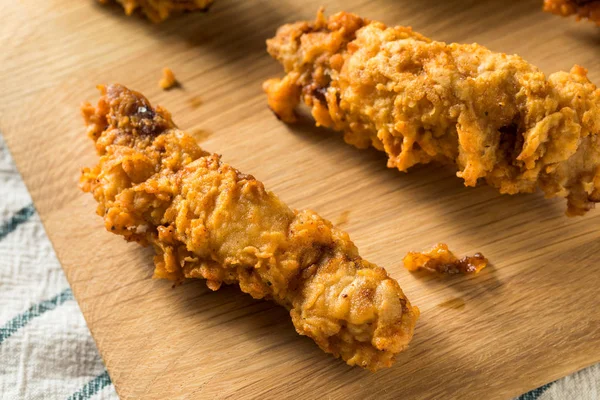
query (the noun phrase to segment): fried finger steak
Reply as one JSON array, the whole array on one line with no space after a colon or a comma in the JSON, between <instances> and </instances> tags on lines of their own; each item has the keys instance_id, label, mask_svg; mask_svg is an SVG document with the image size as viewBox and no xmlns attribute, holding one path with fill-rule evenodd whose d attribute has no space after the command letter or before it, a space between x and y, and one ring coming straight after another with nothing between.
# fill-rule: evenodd
<instances>
[{"instance_id":1,"label":"fried finger steak","mask_svg":"<svg viewBox=\"0 0 600 400\"><path fill-rule=\"evenodd\" d=\"M578 20L583 19L588 19L600 26L600 0L544 0L544 10L558 15L568 17L566 16L576 15Z\"/></svg>"},{"instance_id":2,"label":"fried finger steak","mask_svg":"<svg viewBox=\"0 0 600 400\"><path fill-rule=\"evenodd\" d=\"M384 24L342 12L326 19L320 11L315 22L300 22L281 26L274 38L267 41L269 53L282 64L286 73L284 79L272 79L264 83L270 108L285 122L295 122L294 109L302 99L310 108L316 123L343 132L346 142L360 148L372 146L388 154L388 166L405 171L413 165L435 161L455 165L466 186L474 186L482 179L505 194L530 193L541 187L547 197L565 197L568 201L568 215L582 215L600 201L600 91L588 80L585 69L576 66L569 72L557 72L547 78L541 71L518 56L495 53L477 44L449 44L433 41L405 27L388 28Z\"/></svg>"},{"instance_id":3,"label":"fried finger steak","mask_svg":"<svg viewBox=\"0 0 600 400\"><path fill-rule=\"evenodd\" d=\"M168 18L173 13L189 11L207 11L214 0L115 0L123 6L127 15L130 15L138 9L142 11L147 18L154 22L160 22ZM108 3L110 0L98 0L102 3Z\"/></svg>"},{"instance_id":4,"label":"fried finger steak","mask_svg":"<svg viewBox=\"0 0 600 400\"><path fill-rule=\"evenodd\" d=\"M189 278L205 278L210 289L216 290L223 284L238 284L241 290L258 299L270 299L289 309L293 323L299 334L310 336L324 351L344 359L349 365L357 365L374 371L392 364L395 356L409 344L419 312L406 298L397 282L388 276L385 270L362 259L348 235L311 211L293 211L253 177L242 173L221 161L219 155L204 152L191 137L177 128L166 110L160 107L153 108L142 95L119 85L101 87L102 95L96 108L88 104L83 107L89 137L94 140L100 159L98 166L83 169L80 185L85 192L90 192L98 202L97 213L103 217L107 230L143 245L150 245L156 250L154 277L178 280Z\"/></svg>"}]
</instances>

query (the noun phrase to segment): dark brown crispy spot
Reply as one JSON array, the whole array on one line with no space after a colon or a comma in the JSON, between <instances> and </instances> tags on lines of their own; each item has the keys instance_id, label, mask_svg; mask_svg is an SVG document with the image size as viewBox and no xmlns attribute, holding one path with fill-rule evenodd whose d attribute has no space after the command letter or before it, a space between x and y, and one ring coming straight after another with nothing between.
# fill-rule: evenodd
<instances>
[{"instance_id":1,"label":"dark brown crispy spot","mask_svg":"<svg viewBox=\"0 0 600 400\"><path fill-rule=\"evenodd\" d=\"M319 87L312 91L312 93L313 97L323 104L327 104L326 97L326 96L328 88L326 87Z\"/></svg>"},{"instance_id":2,"label":"dark brown crispy spot","mask_svg":"<svg viewBox=\"0 0 600 400\"><path fill-rule=\"evenodd\" d=\"M404 298L400 298L399 301L400 299L401 306L403 313L408 313L409 311L407 304L407 300Z\"/></svg>"},{"instance_id":3,"label":"dark brown crispy spot","mask_svg":"<svg viewBox=\"0 0 600 400\"><path fill-rule=\"evenodd\" d=\"M499 130L500 134L500 139L499 148L504 151L508 160L515 160L518 156L521 153L524 141L523 135L518 132L518 125L514 123L509 125L501 127Z\"/></svg>"},{"instance_id":4,"label":"dark brown crispy spot","mask_svg":"<svg viewBox=\"0 0 600 400\"><path fill-rule=\"evenodd\" d=\"M369 300L372 300L373 297L375 292L372 288L363 288L359 291L358 295L362 298Z\"/></svg>"},{"instance_id":5,"label":"dark brown crispy spot","mask_svg":"<svg viewBox=\"0 0 600 400\"><path fill-rule=\"evenodd\" d=\"M477 271L477 265L481 263L486 261L485 257L481 253L477 253L472 256L467 256L463 257L456 262L455 265L459 272L466 273L472 273Z\"/></svg>"},{"instance_id":6,"label":"dark brown crispy spot","mask_svg":"<svg viewBox=\"0 0 600 400\"><path fill-rule=\"evenodd\" d=\"M106 96L109 102L110 110L110 121L111 125L119 128L124 134L140 134L148 136L154 136L159 134L170 127L170 122L162 115L152 108L151 104L142 94L128 89L120 85L117 84L108 86Z\"/></svg>"}]
</instances>

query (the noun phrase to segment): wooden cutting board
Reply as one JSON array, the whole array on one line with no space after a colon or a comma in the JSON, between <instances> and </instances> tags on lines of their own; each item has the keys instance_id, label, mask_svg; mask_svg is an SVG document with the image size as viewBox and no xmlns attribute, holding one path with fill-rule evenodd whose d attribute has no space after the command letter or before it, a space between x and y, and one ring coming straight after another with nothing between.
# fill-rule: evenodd
<instances>
[{"instance_id":1,"label":"wooden cutting board","mask_svg":"<svg viewBox=\"0 0 600 400\"><path fill-rule=\"evenodd\" d=\"M91 0L24 0L0 2L0 129L25 180L119 395L124 399L291 398L380 398L508 398L600 361L600 312L597 305L600 282L600 209L578 219L564 217L565 201L543 199L541 195L502 196L489 187L465 188L449 169L437 166L417 167L407 174L385 169L385 156L373 150L361 151L345 144L339 135L309 125L285 126L268 111L260 82L281 73L280 66L266 54L264 42L281 23L312 18L323 2L329 14L343 9L393 25L404 24L438 40L482 43L499 52L518 53L547 72L570 68L575 62L590 68L590 79L600 83L600 32L594 26L541 13L541 0L520 1L482 0L261 1L217 0L210 12L184 15L157 26L137 17L126 18L118 6L102 6ZM172 112L177 123L196 135L206 149L223 154L225 160L262 181L294 208L311 208L348 230L365 258L386 268L422 312L412 344L393 368L373 374L347 365L321 352L311 340L296 335L286 311L268 302L255 301L232 286L213 293L200 280L172 289L170 282L153 280L151 253L104 231L91 196L80 193L77 186L80 168L97 162L91 142L87 139L78 108L83 100L97 101L96 83L120 82L140 91ZM407 251L426 248L443 240L459 253L483 252L493 264L478 276L443 279L405 272L400 261ZM164 65L173 68L183 87L166 92L157 86Z\"/></svg>"}]
</instances>

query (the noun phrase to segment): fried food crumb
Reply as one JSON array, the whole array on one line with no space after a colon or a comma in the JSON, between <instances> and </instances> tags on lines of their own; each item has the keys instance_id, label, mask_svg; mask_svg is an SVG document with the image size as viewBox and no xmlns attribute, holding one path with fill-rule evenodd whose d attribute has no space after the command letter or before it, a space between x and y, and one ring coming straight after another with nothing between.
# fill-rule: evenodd
<instances>
[{"instance_id":1,"label":"fried food crumb","mask_svg":"<svg viewBox=\"0 0 600 400\"><path fill-rule=\"evenodd\" d=\"M600 26L600 0L544 0L544 11L565 17L576 15L577 20L587 19L595 23Z\"/></svg>"},{"instance_id":2,"label":"fried food crumb","mask_svg":"<svg viewBox=\"0 0 600 400\"><path fill-rule=\"evenodd\" d=\"M460 273L465 274L477 273L487 266L488 261L481 253L477 253L473 256L466 256L459 259L451 252L446 244L439 243L430 250L425 252L410 252L403 258L404 266L410 271L416 271L423 269L428 271L452 275Z\"/></svg>"},{"instance_id":3,"label":"fried food crumb","mask_svg":"<svg viewBox=\"0 0 600 400\"><path fill-rule=\"evenodd\" d=\"M162 70L163 76L159 82L159 86L164 90L168 90L172 88L177 85L177 81L173 72L170 68L166 67Z\"/></svg>"}]
</instances>

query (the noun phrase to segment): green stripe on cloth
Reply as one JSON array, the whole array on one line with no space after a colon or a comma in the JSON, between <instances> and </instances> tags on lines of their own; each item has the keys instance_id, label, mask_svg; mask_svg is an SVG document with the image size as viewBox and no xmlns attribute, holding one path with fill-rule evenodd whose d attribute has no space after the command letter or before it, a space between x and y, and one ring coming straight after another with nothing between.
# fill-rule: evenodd
<instances>
[{"instance_id":1,"label":"green stripe on cloth","mask_svg":"<svg viewBox=\"0 0 600 400\"><path fill-rule=\"evenodd\" d=\"M26 311L7 322L4 326L0 327L0 344L11 336L21 328L25 326L33 319L45 313L46 312L54 309L65 302L74 299L70 288L63 291L59 294L52 298L41 302L32 306Z\"/></svg>"},{"instance_id":2,"label":"green stripe on cloth","mask_svg":"<svg viewBox=\"0 0 600 400\"><path fill-rule=\"evenodd\" d=\"M25 222L35 213L35 209L33 204L29 204L18 211L7 221L0 226L0 240L1 240L16 229L19 225Z\"/></svg>"},{"instance_id":3,"label":"green stripe on cloth","mask_svg":"<svg viewBox=\"0 0 600 400\"><path fill-rule=\"evenodd\" d=\"M112 383L108 373L106 370L103 373L97 376L85 385L78 391L69 397L68 400L85 400L89 399L104 388Z\"/></svg>"},{"instance_id":4,"label":"green stripe on cloth","mask_svg":"<svg viewBox=\"0 0 600 400\"><path fill-rule=\"evenodd\" d=\"M553 382L549 383L531 391L520 396L517 400L536 400L551 386Z\"/></svg>"}]
</instances>

